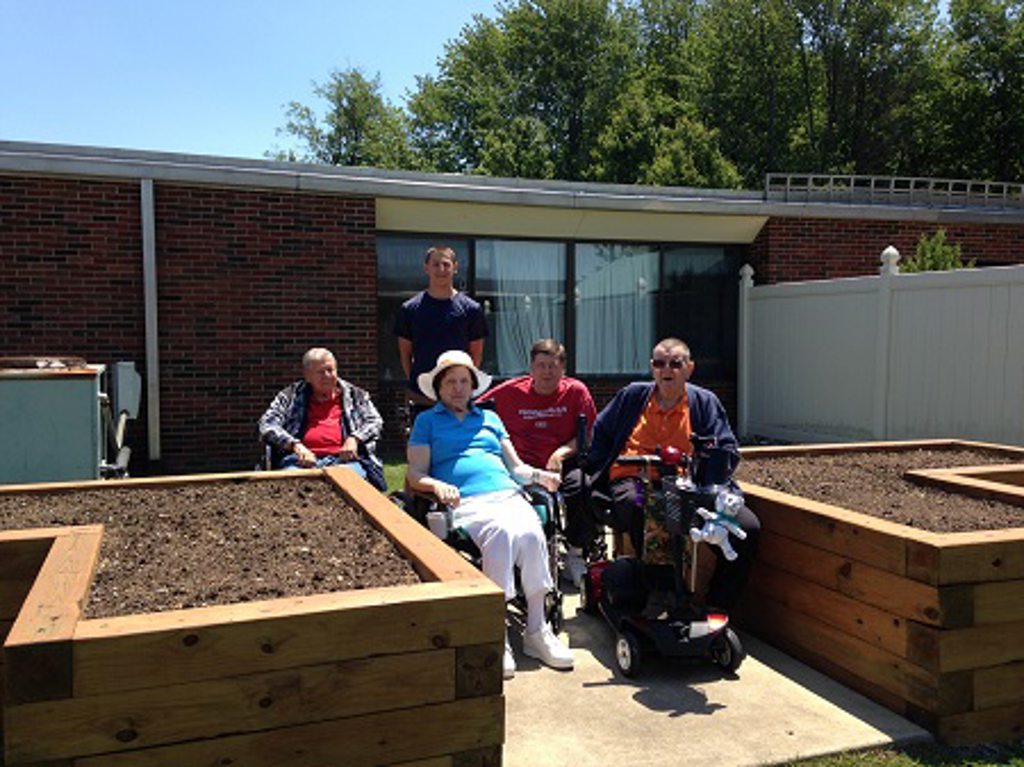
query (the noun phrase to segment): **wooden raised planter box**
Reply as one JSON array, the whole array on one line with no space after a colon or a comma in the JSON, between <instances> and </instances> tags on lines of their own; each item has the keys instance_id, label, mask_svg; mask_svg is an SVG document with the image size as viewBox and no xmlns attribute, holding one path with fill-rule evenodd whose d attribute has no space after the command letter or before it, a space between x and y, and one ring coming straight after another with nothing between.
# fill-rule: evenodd
<instances>
[{"instance_id":1,"label":"wooden raised planter box","mask_svg":"<svg viewBox=\"0 0 1024 767\"><path fill-rule=\"evenodd\" d=\"M3 697L3 751L7 766L81 767L219 765L261 766L418 764L441 765L499 765L505 725L501 667L504 632L504 597L499 588L351 472L334 468L323 477L395 542L417 569L423 583L94 620L81 618L97 558L103 528L94 526L0 532L0 639L6 634L0 675ZM234 481L292 481L309 471L53 485L53 490Z\"/></svg>"},{"instance_id":2,"label":"wooden raised planter box","mask_svg":"<svg viewBox=\"0 0 1024 767\"><path fill-rule=\"evenodd\" d=\"M744 482L747 502L762 520L763 536L758 559L741 606L741 619L751 630L831 676L931 730L941 740L954 745L1024 737L1024 528L958 533L928 532ZM982 447L1000 450L1022 462L1016 465L930 473L934 483L955 484L960 492L1024 505L1024 449L975 443L931 440L915 442L756 448L743 450L744 461L771 456L924 448Z\"/></svg>"}]
</instances>

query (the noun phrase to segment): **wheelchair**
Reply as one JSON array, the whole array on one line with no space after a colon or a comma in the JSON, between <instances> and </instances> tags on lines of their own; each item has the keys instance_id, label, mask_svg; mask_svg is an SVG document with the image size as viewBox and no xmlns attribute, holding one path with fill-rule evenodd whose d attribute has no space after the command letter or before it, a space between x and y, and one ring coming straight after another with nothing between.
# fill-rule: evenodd
<instances>
[{"instance_id":1,"label":"wheelchair","mask_svg":"<svg viewBox=\"0 0 1024 767\"><path fill-rule=\"evenodd\" d=\"M565 506L561 493L552 493L535 484L520 489L537 514L542 526L547 544L549 573L554 586L545 599L545 616L555 634L561 632L564 624L563 593L559 587L560 554L564 540ZM478 570L482 565L480 551L467 533L460 528L453 528L450 523L450 513L433 495L407 489L391 493L389 498L422 525L429 528L428 515L432 513L443 513L449 520L445 542L468 559ZM525 614L526 602L519 583L518 569L516 573L517 597L511 602Z\"/></svg>"}]
</instances>

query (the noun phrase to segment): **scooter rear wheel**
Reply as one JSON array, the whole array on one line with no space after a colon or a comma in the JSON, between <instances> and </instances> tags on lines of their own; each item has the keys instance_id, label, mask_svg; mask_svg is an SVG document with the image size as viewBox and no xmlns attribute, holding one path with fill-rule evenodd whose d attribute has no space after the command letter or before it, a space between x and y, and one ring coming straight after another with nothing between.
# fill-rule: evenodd
<instances>
[{"instance_id":1,"label":"scooter rear wheel","mask_svg":"<svg viewBox=\"0 0 1024 767\"><path fill-rule=\"evenodd\" d=\"M638 638L631 631L625 631L618 636L616 644L616 662L622 674L630 679L639 673L642 661L642 653Z\"/></svg>"},{"instance_id":2,"label":"scooter rear wheel","mask_svg":"<svg viewBox=\"0 0 1024 767\"><path fill-rule=\"evenodd\" d=\"M731 628L727 627L713 642L710 649L711 656L714 662L726 671L735 672L745 658L745 652L739 638Z\"/></svg>"},{"instance_id":3,"label":"scooter rear wheel","mask_svg":"<svg viewBox=\"0 0 1024 767\"><path fill-rule=\"evenodd\" d=\"M596 597L589 570L584 576L581 583L580 594L580 609L587 614L597 614L598 608Z\"/></svg>"}]
</instances>

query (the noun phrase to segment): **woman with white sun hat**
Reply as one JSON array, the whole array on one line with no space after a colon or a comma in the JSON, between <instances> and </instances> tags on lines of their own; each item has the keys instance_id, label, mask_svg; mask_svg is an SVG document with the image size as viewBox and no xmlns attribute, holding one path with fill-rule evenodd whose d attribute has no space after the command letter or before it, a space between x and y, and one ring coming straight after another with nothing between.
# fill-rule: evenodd
<instances>
[{"instance_id":1,"label":"woman with white sun hat","mask_svg":"<svg viewBox=\"0 0 1024 767\"><path fill-rule=\"evenodd\" d=\"M545 596L554 587L548 567L547 542L535 511L520 493L520 486L535 482L554 492L560 482L559 474L530 467L520 460L497 413L476 407L472 401L489 387L491 377L476 368L467 352L451 350L440 354L433 369L418 376L417 383L422 393L437 403L416 417L409 440L407 478L412 489L433 493L440 502L452 507L454 526L463 528L482 552L482 569L505 593L507 600L516 596L514 569L517 565L527 604L526 629L523 638L524 653L556 668L572 669L573 653L556 637L545 617ZM507 678L515 674L515 661L506 635L504 673Z\"/></svg>"}]
</instances>

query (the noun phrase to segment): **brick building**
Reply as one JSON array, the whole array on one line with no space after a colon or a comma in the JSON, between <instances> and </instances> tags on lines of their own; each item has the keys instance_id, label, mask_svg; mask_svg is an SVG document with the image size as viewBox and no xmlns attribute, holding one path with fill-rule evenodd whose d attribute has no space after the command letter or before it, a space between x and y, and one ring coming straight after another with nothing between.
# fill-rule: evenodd
<instances>
[{"instance_id":1,"label":"brick building","mask_svg":"<svg viewBox=\"0 0 1024 767\"><path fill-rule=\"evenodd\" d=\"M698 365L695 380L719 391L730 410L735 400L736 288L739 265L752 263L758 283L874 274L882 248L890 244L911 253L919 237L941 228L981 265L1024 262L1024 208L1019 193L1001 199L856 201L775 199L766 193L604 185L390 172L119 150L0 142L0 355L77 355L97 364L132 359L146 381L142 417L130 428L134 474L232 470L251 467L256 453L255 421L277 389L297 377L301 353L312 344L334 349L343 376L372 391L387 424L385 446L397 450L403 441L402 386L390 321L399 302L426 284L420 265L424 248L435 241L453 245L459 253L463 286L485 304L492 324L484 366L497 375L514 375L525 369L525 350L538 334L562 338L570 350L570 371L589 382L600 404L625 381L640 377L653 339L678 334L691 342Z\"/></svg>"}]
</instances>

